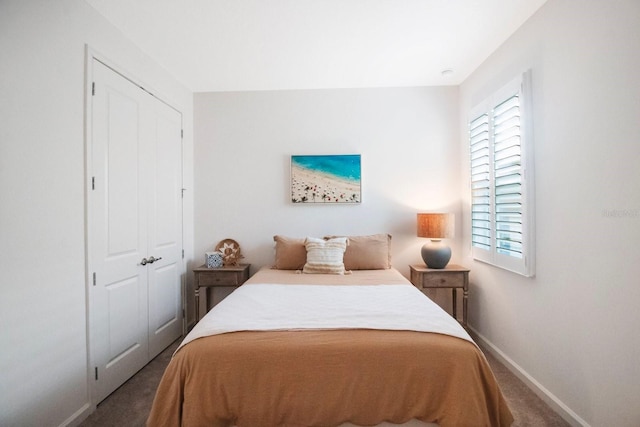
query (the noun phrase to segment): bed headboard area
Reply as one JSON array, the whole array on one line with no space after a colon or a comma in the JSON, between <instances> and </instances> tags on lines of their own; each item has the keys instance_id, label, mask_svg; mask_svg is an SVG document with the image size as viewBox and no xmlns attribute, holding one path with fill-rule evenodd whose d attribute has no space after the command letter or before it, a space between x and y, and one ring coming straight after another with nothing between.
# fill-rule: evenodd
<instances>
[{"instance_id":1,"label":"bed headboard area","mask_svg":"<svg viewBox=\"0 0 640 427\"><path fill-rule=\"evenodd\" d=\"M354 236L324 236L321 240L328 241L346 238L346 248L343 254L344 271L361 270L375 270L391 268L391 234L381 234ZM275 261L273 268L281 270L303 270L307 261L308 244L317 238L301 238L276 235L273 237L275 244Z\"/></svg>"}]
</instances>

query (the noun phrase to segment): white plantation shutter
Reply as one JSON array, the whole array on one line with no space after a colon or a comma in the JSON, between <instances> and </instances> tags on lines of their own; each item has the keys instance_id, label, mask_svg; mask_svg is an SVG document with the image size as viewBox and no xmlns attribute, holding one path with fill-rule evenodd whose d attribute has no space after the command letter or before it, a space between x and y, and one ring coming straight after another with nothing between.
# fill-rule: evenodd
<instances>
[{"instance_id":1,"label":"white plantation shutter","mask_svg":"<svg viewBox=\"0 0 640 427\"><path fill-rule=\"evenodd\" d=\"M487 250L491 248L491 220L490 161L489 128L489 115L483 114L471 122L470 129L471 169L472 213L472 245Z\"/></svg>"},{"instance_id":2,"label":"white plantation shutter","mask_svg":"<svg viewBox=\"0 0 640 427\"><path fill-rule=\"evenodd\" d=\"M534 271L533 222L533 183L532 150L527 145L530 114L527 99L530 88L530 72L511 83L475 109L469 124L470 169L471 185L471 244L474 258L531 277Z\"/></svg>"},{"instance_id":3,"label":"white plantation shutter","mask_svg":"<svg viewBox=\"0 0 640 427\"><path fill-rule=\"evenodd\" d=\"M505 255L522 258L522 178L520 119L520 103L518 95L514 95L494 108L493 114L495 209L496 245L497 252Z\"/></svg>"}]
</instances>

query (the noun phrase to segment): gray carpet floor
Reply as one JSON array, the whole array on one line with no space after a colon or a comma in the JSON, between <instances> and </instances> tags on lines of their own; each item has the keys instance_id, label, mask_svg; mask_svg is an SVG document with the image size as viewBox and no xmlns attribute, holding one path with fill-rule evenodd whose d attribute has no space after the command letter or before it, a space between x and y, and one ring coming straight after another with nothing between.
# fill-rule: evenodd
<instances>
[{"instance_id":1,"label":"gray carpet floor","mask_svg":"<svg viewBox=\"0 0 640 427\"><path fill-rule=\"evenodd\" d=\"M145 425L159 381L172 355L180 342L176 341L134 376L98 405L97 410L81 423L80 427L141 427ZM489 353L485 351L486 356L498 381L515 419L512 427L523 427L527 426L542 427L565 427L569 425L521 381Z\"/></svg>"}]
</instances>

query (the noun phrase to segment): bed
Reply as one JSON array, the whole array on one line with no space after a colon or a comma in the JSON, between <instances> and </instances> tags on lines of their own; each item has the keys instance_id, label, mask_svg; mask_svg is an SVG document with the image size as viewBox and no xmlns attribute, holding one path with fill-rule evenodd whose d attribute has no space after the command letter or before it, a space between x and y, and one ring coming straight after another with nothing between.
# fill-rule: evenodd
<instances>
[{"instance_id":1,"label":"bed","mask_svg":"<svg viewBox=\"0 0 640 427\"><path fill-rule=\"evenodd\" d=\"M407 281L387 260L378 264L386 268L343 270L337 274L304 272L311 258L309 253L301 268L263 268L203 317L182 342L165 371L157 391L147 426L236 426L240 427L381 425L388 423L413 425L468 426L509 426L513 418L482 352L458 323ZM339 260L347 266L355 266L345 254ZM371 258L360 266L371 267ZM275 267L283 266L276 255ZM286 266L300 267L300 261Z\"/></svg>"}]
</instances>

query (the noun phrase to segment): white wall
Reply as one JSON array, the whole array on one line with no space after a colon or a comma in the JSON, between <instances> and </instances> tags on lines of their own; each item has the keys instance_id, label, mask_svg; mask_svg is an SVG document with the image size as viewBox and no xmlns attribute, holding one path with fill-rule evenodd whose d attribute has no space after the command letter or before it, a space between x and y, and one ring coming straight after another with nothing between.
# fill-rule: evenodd
<instances>
[{"instance_id":1,"label":"white wall","mask_svg":"<svg viewBox=\"0 0 640 427\"><path fill-rule=\"evenodd\" d=\"M462 149L466 151L467 113L473 104L524 69L531 68L533 77L534 131L537 210L537 277L527 279L469 259L470 240L467 232L463 240L464 263L472 267L470 299L470 324L532 384L538 387L575 425L580 423L596 426L640 426L640 335L637 329L640 322L640 246L640 53L640 2L633 0L611 1L551 0L463 83L460 89L460 137ZM463 184L465 225L469 222L468 188ZM468 159L463 155L461 166L465 173Z\"/></svg>"},{"instance_id":2,"label":"white wall","mask_svg":"<svg viewBox=\"0 0 640 427\"><path fill-rule=\"evenodd\" d=\"M420 248L424 241L416 237L416 212L429 210L459 212L459 146L457 142L458 92L456 87L434 88L351 89L253 92L201 93L194 94L195 182L195 264L204 263L204 252L211 249L223 238L232 238L238 241L253 271L274 261L273 235L278 234L299 237L333 234L361 234L392 233L393 265L408 276L408 263L421 262ZM362 205L314 205L292 204L290 200L290 156L297 154L362 154Z\"/></svg>"},{"instance_id":3,"label":"white wall","mask_svg":"<svg viewBox=\"0 0 640 427\"><path fill-rule=\"evenodd\" d=\"M0 344L0 426L54 426L77 422L91 410L87 355L85 264L84 168L85 156L84 126L85 44L89 45L183 112L185 124L185 159L186 187L192 186L192 94L151 61L82 0L45 1L4 1L0 3L0 191ZM192 246L191 198L186 199L186 246L189 253Z\"/></svg>"}]
</instances>

